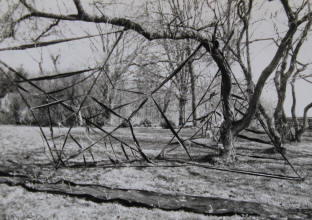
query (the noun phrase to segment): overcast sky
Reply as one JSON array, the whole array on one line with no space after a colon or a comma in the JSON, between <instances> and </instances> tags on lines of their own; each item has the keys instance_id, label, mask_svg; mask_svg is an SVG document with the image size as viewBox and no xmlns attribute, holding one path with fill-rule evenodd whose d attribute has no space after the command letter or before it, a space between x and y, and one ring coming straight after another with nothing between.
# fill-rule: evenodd
<instances>
[{"instance_id":1,"label":"overcast sky","mask_svg":"<svg viewBox=\"0 0 312 220\"><path fill-rule=\"evenodd\" d=\"M40 49L31 49L23 51L8 51L0 52L0 59L16 68L21 67L25 68L28 72L38 73L38 63L42 58L45 71L50 72L54 69L50 58L50 54L61 55L59 63L60 69L65 70L77 70L96 65L97 59L102 59L103 54L96 53L90 49L90 41L89 39L51 46ZM271 41L254 43L252 50L252 63L256 80L257 78L267 64L271 61L276 49ZM140 10L134 6L142 4L141 0L131 1L125 1L119 0L123 4L111 5L105 12L112 16L124 16L125 14L130 17L140 14ZM297 95L298 101L297 114L302 116L303 107L312 101L312 86L303 80L299 80L296 85L297 89ZM67 36L83 36L87 33L98 34L94 24L77 22L74 23L64 22L61 27L66 29ZM56 13L60 11L65 13L72 10L74 12L73 4L69 0L63 1L59 0L55 1L47 0L43 0L35 6L41 9L52 11ZM256 29L253 30L254 38L263 37L268 37L273 36L274 30L271 22L260 22ZM276 8L280 5L279 1L263 4L263 10L259 10L257 16L267 19L273 13L277 11ZM303 63L312 61L311 55L312 47L311 33L309 38L300 54L299 59ZM263 93L263 100L273 101L276 94L271 80ZM24 43L20 38L18 41L8 40L0 44L0 48L16 45ZM291 100L290 92L288 89L285 105L286 112L289 116L290 112ZM282 18L286 17L281 13L281 19L278 25L282 28L287 25ZM5 2L0 0L0 13L5 12ZM30 34L29 30L25 29L25 35ZM312 73L311 66L307 71ZM94 39L94 44L100 39ZM309 115L312 115L312 111Z\"/></svg>"}]
</instances>

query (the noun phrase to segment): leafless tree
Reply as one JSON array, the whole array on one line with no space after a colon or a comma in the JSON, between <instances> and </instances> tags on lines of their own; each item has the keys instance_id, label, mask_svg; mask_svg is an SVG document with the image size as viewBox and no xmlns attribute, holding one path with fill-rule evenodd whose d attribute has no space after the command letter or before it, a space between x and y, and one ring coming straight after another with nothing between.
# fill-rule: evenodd
<instances>
[{"instance_id":1,"label":"leafless tree","mask_svg":"<svg viewBox=\"0 0 312 220\"><path fill-rule=\"evenodd\" d=\"M309 9L310 4L308 0L299 5L287 0L280 0L279 4L288 21L288 28L278 41L278 45L270 62L262 71L258 80L254 84L253 79L250 56L250 26L254 24L251 20L255 11L253 10L254 0L244 1L245 0L224 2L216 1L201 1L197 0L189 1L193 4L180 3L180 1L159 1L159 7L163 8L163 22L155 21L147 22L155 17L152 15L138 18L120 17L111 17L106 14L105 7L100 8L101 4L97 6L101 13L91 13L86 3L79 0L71 1L76 8L68 13L58 13L37 9L35 5L25 0L20 0L21 6L27 11L22 15L14 19L15 30L21 22L28 22L32 19L37 20L43 20L75 22L102 23L124 28L125 31L134 31L140 37L150 41L170 40L174 41L181 40L187 40L198 42L199 47L195 51L202 47L209 54L220 71L221 75L221 96L224 120L221 126L221 140L224 148L221 155L227 160L231 160L235 157L234 140L237 135L248 126L255 116L258 110L260 97L266 82L283 61L285 54L289 52L290 44L295 48L294 37L303 32L301 28L311 22L312 17L312 13ZM245 77L248 90L247 104L246 109L240 118L235 119L232 96L233 75L229 56L228 47L233 45L231 41L235 35L236 47L232 48L232 51L235 55ZM152 94L165 84L169 80L178 73L189 60L190 57L180 64L171 75L152 92ZM175 13L169 13L164 9L167 4L171 4L173 9L177 9ZM199 17L193 8L200 8L202 12ZM185 14L185 16L180 15L182 10ZM247 54L244 58L241 51ZM200 22L192 22L195 18ZM269 1L263 4L271 4ZM143 103L147 102L145 98Z\"/></svg>"}]
</instances>

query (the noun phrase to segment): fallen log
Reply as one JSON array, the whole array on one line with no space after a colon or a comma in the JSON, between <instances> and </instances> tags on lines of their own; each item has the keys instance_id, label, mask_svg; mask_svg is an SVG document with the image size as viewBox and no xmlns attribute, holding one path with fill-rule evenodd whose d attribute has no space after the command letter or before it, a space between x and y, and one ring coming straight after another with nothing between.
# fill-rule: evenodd
<instances>
[{"instance_id":1,"label":"fallen log","mask_svg":"<svg viewBox=\"0 0 312 220\"><path fill-rule=\"evenodd\" d=\"M271 205L267 205L254 202L238 201L227 199L211 197L206 197L183 195L168 194L142 190L129 189L113 188L101 185L85 184L80 184L64 180L52 183L43 182L24 177L16 177L5 175L0 177L0 184L6 184L12 186L20 186L31 192L42 192L72 196L82 198L96 202L117 202L129 207L136 206L134 207L157 208L168 211L174 211L181 210L208 215L223 216L241 215L256 216L264 216L272 218L278 218L281 216L285 216L288 214L283 209Z\"/></svg>"}]
</instances>

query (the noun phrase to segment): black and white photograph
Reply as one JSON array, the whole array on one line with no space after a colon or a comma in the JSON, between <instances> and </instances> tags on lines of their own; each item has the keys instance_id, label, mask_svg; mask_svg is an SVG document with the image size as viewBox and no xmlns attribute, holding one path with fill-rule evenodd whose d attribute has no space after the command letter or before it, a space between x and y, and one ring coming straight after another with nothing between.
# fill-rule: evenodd
<instances>
[{"instance_id":1,"label":"black and white photograph","mask_svg":"<svg viewBox=\"0 0 312 220\"><path fill-rule=\"evenodd\" d=\"M233 220L312 220L312 0L0 0L0 220Z\"/></svg>"}]
</instances>

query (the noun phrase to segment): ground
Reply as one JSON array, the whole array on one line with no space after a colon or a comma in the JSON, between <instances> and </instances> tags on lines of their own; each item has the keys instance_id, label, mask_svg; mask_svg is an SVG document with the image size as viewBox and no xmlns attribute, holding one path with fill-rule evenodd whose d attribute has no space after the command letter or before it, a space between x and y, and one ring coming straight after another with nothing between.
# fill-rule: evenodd
<instances>
[{"instance_id":1,"label":"ground","mask_svg":"<svg viewBox=\"0 0 312 220\"><path fill-rule=\"evenodd\" d=\"M166 155L168 160L155 162L147 166L144 162L122 163L115 165L109 165L106 152L117 161L125 160L121 155L120 144L111 139L117 158L111 149L100 142L92 148L94 159L98 162L96 166L84 167L82 155L68 161L70 166L60 168L56 170L48 164L51 159L38 127L8 126L2 125L0 129L0 167L13 167L18 175L26 175L49 182L55 182L63 180L81 184L91 184L102 185L113 188L144 190L172 195L185 195L222 198L238 201L254 202L280 208L284 210L305 210L310 213L312 206L312 160L311 131L304 136L302 143L286 145L286 156L300 175L305 178L303 182L285 179L270 178L211 169L212 167L259 172L277 175L297 177L294 172L278 153L268 151L269 145L240 140L236 140L237 160L234 164L228 165L216 164L212 166L208 161L204 160L205 155L217 152L207 147L192 144L187 146L193 157L193 161L188 160L183 148L179 147ZM5 184L0 184L0 219L266 219L265 217L240 215L222 216L205 215L186 211L166 211L161 209L127 206L117 201L113 202L96 202L68 195L58 195L53 193L35 192L30 191L20 186L12 186ZM143 151L151 158L155 157L171 136L170 130L151 128L134 128ZM72 134L79 139L84 147L97 137L94 133L87 137L83 128L74 128ZM117 132L116 136L129 144L131 139L131 134L128 128L123 128ZM67 156L77 152L77 147L73 140L69 139L64 151ZM192 129L184 129L181 134L184 139L192 134ZM55 129L55 137L66 133L66 128ZM91 153L85 152L85 158L87 162L92 162ZM176 161L189 161L188 163L180 163ZM45 133L49 132L49 128L44 128ZM266 137L258 135L262 139Z\"/></svg>"}]
</instances>

